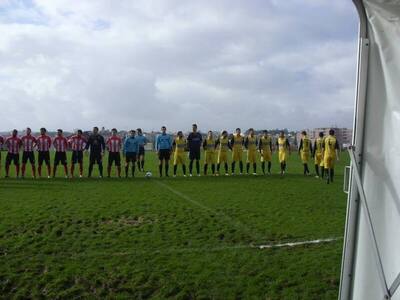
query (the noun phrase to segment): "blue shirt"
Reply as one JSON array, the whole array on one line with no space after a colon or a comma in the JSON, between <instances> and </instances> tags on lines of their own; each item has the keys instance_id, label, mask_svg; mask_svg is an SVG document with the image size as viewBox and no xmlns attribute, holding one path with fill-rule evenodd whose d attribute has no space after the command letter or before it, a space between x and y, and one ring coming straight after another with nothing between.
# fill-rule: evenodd
<instances>
[{"instance_id":1,"label":"blue shirt","mask_svg":"<svg viewBox=\"0 0 400 300\"><path fill-rule=\"evenodd\" d=\"M162 150L171 150L172 146L172 140L170 136L171 135L165 134L161 134L157 136L156 143L156 149L157 151Z\"/></svg>"},{"instance_id":2,"label":"blue shirt","mask_svg":"<svg viewBox=\"0 0 400 300\"><path fill-rule=\"evenodd\" d=\"M138 140L140 148L141 147L145 147L143 146L147 143L147 139L146 137L142 135L137 135L139 136L136 136L137 141Z\"/></svg>"},{"instance_id":3,"label":"blue shirt","mask_svg":"<svg viewBox=\"0 0 400 300\"><path fill-rule=\"evenodd\" d=\"M124 152L125 155L127 152L138 153L139 151L139 140L135 137L130 137L130 136L125 139L123 152Z\"/></svg>"}]
</instances>

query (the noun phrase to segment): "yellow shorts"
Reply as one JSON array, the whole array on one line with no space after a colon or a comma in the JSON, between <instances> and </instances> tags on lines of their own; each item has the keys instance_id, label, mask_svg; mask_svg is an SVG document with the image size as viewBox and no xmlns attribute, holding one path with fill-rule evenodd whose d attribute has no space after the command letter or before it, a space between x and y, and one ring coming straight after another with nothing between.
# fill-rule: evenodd
<instances>
[{"instance_id":1,"label":"yellow shorts","mask_svg":"<svg viewBox=\"0 0 400 300\"><path fill-rule=\"evenodd\" d=\"M287 152L285 151L279 151L278 155L279 159L279 161L280 163L285 162L286 162L287 156Z\"/></svg>"},{"instance_id":2,"label":"yellow shorts","mask_svg":"<svg viewBox=\"0 0 400 300\"><path fill-rule=\"evenodd\" d=\"M322 165L323 163L323 158L322 153L315 153L315 159L314 157L315 165Z\"/></svg>"},{"instance_id":3,"label":"yellow shorts","mask_svg":"<svg viewBox=\"0 0 400 300\"><path fill-rule=\"evenodd\" d=\"M301 151L300 153L301 159L304 164L307 163L308 163L309 159L309 152L305 152Z\"/></svg>"},{"instance_id":4,"label":"yellow shorts","mask_svg":"<svg viewBox=\"0 0 400 300\"><path fill-rule=\"evenodd\" d=\"M205 163L208 164L215 164L215 152L205 152Z\"/></svg>"},{"instance_id":5,"label":"yellow shorts","mask_svg":"<svg viewBox=\"0 0 400 300\"><path fill-rule=\"evenodd\" d=\"M237 150L233 149L232 156L233 163L234 162L242 161L243 160L242 155L243 157L243 150Z\"/></svg>"},{"instance_id":6,"label":"yellow shorts","mask_svg":"<svg viewBox=\"0 0 400 300\"><path fill-rule=\"evenodd\" d=\"M219 164L222 163L227 163L228 161L228 157L227 152L219 152L218 155L217 163Z\"/></svg>"},{"instance_id":7,"label":"yellow shorts","mask_svg":"<svg viewBox=\"0 0 400 300\"><path fill-rule=\"evenodd\" d=\"M176 153L174 154L174 158L173 162L175 166L176 165L181 164L182 165L186 163L186 161L185 154L183 153Z\"/></svg>"},{"instance_id":8,"label":"yellow shorts","mask_svg":"<svg viewBox=\"0 0 400 300\"><path fill-rule=\"evenodd\" d=\"M325 156L324 159L323 164L324 162L324 168L327 169L333 169L335 164L335 157L331 156Z\"/></svg>"},{"instance_id":9,"label":"yellow shorts","mask_svg":"<svg viewBox=\"0 0 400 300\"><path fill-rule=\"evenodd\" d=\"M256 150L252 150L247 152L247 162L252 164L256 163L257 158L257 154Z\"/></svg>"},{"instance_id":10,"label":"yellow shorts","mask_svg":"<svg viewBox=\"0 0 400 300\"><path fill-rule=\"evenodd\" d=\"M271 151L262 151L261 156L261 162L265 162L266 161L270 162L272 160L272 156Z\"/></svg>"}]
</instances>

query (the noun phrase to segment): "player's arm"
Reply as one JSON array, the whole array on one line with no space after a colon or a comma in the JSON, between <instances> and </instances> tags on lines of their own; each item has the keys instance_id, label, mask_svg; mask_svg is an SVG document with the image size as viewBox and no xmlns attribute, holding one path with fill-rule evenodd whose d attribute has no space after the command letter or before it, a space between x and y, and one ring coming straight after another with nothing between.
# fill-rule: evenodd
<instances>
[{"instance_id":1,"label":"player's arm","mask_svg":"<svg viewBox=\"0 0 400 300\"><path fill-rule=\"evenodd\" d=\"M247 136L244 142L244 146L247 150L248 148L248 143L249 141Z\"/></svg>"},{"instance_id":2,"label":"player's arm","mask_svg":"<svg viewBox=\"0 0 400 300\"><path fill-rule=\"evenodd\" d=\"M299 155L303 147L303 139L301 139L300 144L298 150Z\"/></svg>"},{"instance_id":3,"label":"player's arm","mask_svg":"<svg viewBox=\"0 0 400 300\"><path fill-rule=\"evenodd\" d=\"M203 148L203 150L206 150L207 146L207 140L204 140L202 144Z\"/></svg>"},{"instance_id":4,"label":"player's arm","mask_svg":"<svg viewBox=\"0 0 400 300\"><path fill-rule=\"evenodd\" d=\"M317 147L317 142L315 139L314 144L314 146L312 148L312 157L315 158L315 155Z\"/></svg>"},{"instance_id":5,"label":"player's arm","mask_svg":"<svg viewBox=\"0 0 400 300\"><path fill-rule=\"evenodd\" d=\"M90 135L84 148L85 152L86 151L88 150L92 143L92 138Z\"/></svg>"},{"instance_id":6,"label":"player's arm","mask_svg":"<svg viewBox=\"0 0 400 300\"><path fill-rule=\"evenodd\" d=\"M273 151L272 146L272 141L270 141L269 145L271 153L271 155Z\"/></svg>"},{"instance_id":7,"label":"player's arm","mask_svg":"<svg viewBox=\"0 0 400 300\"><path fill-rule=\"evenodd\" d=\"M234 142L234 138L233 135L231 139L228 138L228 147L231 151L233 148Z\"/></svg>"},{"instance_id":8,"label":"player's arm","mask_svg":"<svg viewBox=\"0 0 400 300\"><path fill-rule=\"evenodd\" d=\"M260 153L262 152L262 148L263 144L262 143L262 139L260 139L258 143L258 149Z\"/></svg>"},{"instance_id":9,"label":"player's arm","mask_svg":"<svg viewBox=\"0 0 400 300\"><path fill-rule=\"evenodd\" d=\"M291 150L289 141L288 140L287 138L286 141L286 145L288 149L290 155L291 154Z\"/></svg>"},{"instance_id":10,"label":"player's arm","mask_svg":"<svg viewBox=\"0 0 400 300\"><path fill-rule=\"evenodd\" d=\"M339 145L337 140L336 139L335 148L335 149L337 161L339 161L340 157L339 156L339 151L340 153L339 149Z\"/></svg>"}]
</instances>

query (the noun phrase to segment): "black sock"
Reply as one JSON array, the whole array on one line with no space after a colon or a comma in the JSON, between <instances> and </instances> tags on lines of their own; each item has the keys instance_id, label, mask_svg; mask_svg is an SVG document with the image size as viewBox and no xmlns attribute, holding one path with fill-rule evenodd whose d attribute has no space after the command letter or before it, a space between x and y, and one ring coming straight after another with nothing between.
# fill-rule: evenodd
<instances>
[{"instance_id":1,"label":"black sock","mask_svg":"<svg viewBox=\"0 0 400 300\"><path fill-rule=\"evenodd\" d=\"M257 167L256 163L253 163L253 170L255 174L256 172Z\"/></svg>"},{"instance_id":2,"label":"black sock","mask_svg":"<svg viewBox=\"0 0 400 300\"><path fill-rule=\"evenodd\" d=\"M102 177L103 175L103 165L101 162L98 164L100 176Z\"/></svg>"},{"instance_id":3,"label":"black sock","mask_svg":"<svg viewBox=\"0 0 400 300\"><path fill-rule=\"evenodd\" d=\"M162 163L160 163L159 166L159 174L161 178L162 176Z\"/></svg>"},{"instance_id":4,"label":"black sock","mask_svg":"<svg viewBox=\"0 0 400 300\"><path fill-rule=\"evenodd\" d=\"M212 164L211 166L212 174L215 174L215 164Z\"/></svg>"},{"instance_id":5,"label":"black sock","mask_svg":"<svg viewBox=\"0 0 400 300\"><path fill-rule=\"evenodd\" d=\"M303 164L303 172L305 176L307 172L306 169L306 164Z\"/></svg>"},{"instance_id":6,"label":"black sock","mask_svg":"<svg viewBox=\"0 0 400 300\"><path fill-rule=\"evenodd\" d=\"M186 165L184 164L183 163L182 168L183 174L186 175Z\"/></svg>"},{"instance_id":7,"label":"black sock","mask_svg":"<svg viewBox=\"0 0 400 300\"><path fill-rule=\"evenodd\" d=\"M193 160L190 160L189 167L189 173L192 174L193 166Z\"/></svg>"},{"instance_id":8,"label":"black sock","mask_svg":"<svg viewBox=\"0 0 400 300\"><path fill-rule=\"evenodd\" d=\"M141 169L144 170L144 160L142 160L141 163Z\"/></svg>"},{"instance_id":9,"label":"black sock","mask_svg":"<svg viewBox=\"0 0 400 300\"><path fill-rule=\"evenodd\" d=\"M217 166L217 171L219 174L220 168L220 163L218 163Z\"/></svg>"},{"instance_id":10,"label":"black sock","mask_svg":"<svg viewBox=\"0 0 400 300\"><path fill-rule=\"evenodd\" d=\"M264 160L261 164L261 166L263 174L265 174L265 164Z\"/></svg>"},{"instance_id":11,"label":"black sock","mask_svg":"<svg viewBox=\"0 0 400 300\"><path fill-rule=\"evenodd\" d=\"M91 162L89 165L88 173L88 177L91 177L93 169L93 165Z\"/></svg>"},{"instance_id":12,"label":"black sock","mask_svg":"<svg viewBox=\"0 0 400 300\"><path fill-rule=\"evenodd\" d=\"M228 163L225 163L224 167L225 165L225 173L228 173Z\"/></svg>"},{"instance_id":13,"label":"black sock","mask_svg":"<svg viewBox=\"0 0 400 300\"><path fill-rule=\"evenodd\" d=\"M306 171L308 175L310 173L309 168L307 163L306 166Z\"/></svg>"},{"instance_id":14,"label":"black sock","mask_svg":"<svg viewBox=\"0 0 400 300\"><path fill-rule=\"evenodd\" d=\"M126 165L125 168L125 173L126 177L128 177L129 167L129 165Z\"/></svg>"},{"instance_id":15,"label":"black sock","mask_svg":"<svg viewBox=\"0 0 400 300\"><path fill-rule=\"evenodd\" d=\"M177 171L177 165L174 165L173 170L173 174L176 175Z\"/></svg>"},{"instance_id":16,"label":"black sock","mask_svg":"<svg viewBox=\"0 0 400 300\"><path fill-rule=\"evenodd\" d=\"M141 168L141 164L139 159L137 162L138 169L140 170Z\"/></svg>"},{"instance_id":17,"label":"black sock","mask_svg":"<svg viewBox=\"0 0 400 300\"><path fill-rule=\"evenodd\" d=\"M165 165L165 174L168 178L169 174L168 176L169 167L169 163L166 162Z\"/></svg>"},{"instance_id":18,"label":"black sock","mask_svg":"<svg viewBox=\"0 0 400 300\"><path fill-rule=\"evenodd\" d=\"M206 162L204 165L204 175L207 175L207 172L208 166Z\"/></svg>"},{"instance_id":19,"label":"black sock","mask_svg":"<svg viewBox=\"0 0 400 300\"><path fill-rule=\"evenodd\" d=\"M249 173L250 165L250 163L246 163L246 173Z\"/></svg>"},{"instance_id":20,"label":"black sock","mask_svg":"<svg viewBox=\"0 0 400 300\"><path fill-rule=\"evenodd\" d=\"M135 177L135 167L136 169L134 162L132 165L132 171L131 169L132 173L132 177Z\"/></svg>"},{"instance_id":21,"label":"black sock","mask_svg":"<svg viewBox=\"0 0 400 300\"><path fill-rule=\"evenodd\" d=\"M196 168L197 174L200 174L200 164L199 160L196 160Z\"/></svg>"},{"instance_id":22,"label":"black sock","mask_svg":"<svg viewBox=\"0 0 400 300\"><path fill-rule=\"evenodd\" d=\"M243 163L241 160L239 163L240 171L240 173L243 173Z\"/></svg>"},{"instance_id":23,"label":"black sock","mask_svg":"<svg viewBox=\"0 0 400 300\"><path fill-rule=\"evenodd\" d=\"M271 172L271 164L272 166L271 162L268 162L268 172Z\"/></svg>"},{"instance_id":24,"label":"black sock","mask_svg":"<svg viewBox=\"0 0 400 300\"><path fill-rule=\"evenodd\" d=\"M235 162L232 162L231 169L232 173L235 173Z\"/></svg>"},{"instance_id":25,"label":"black sock","mask_svg":"<svg viewBox=\"0 0 400 300\"><path fill-rule=\"evenodd\" d=\"M320 173L319 175L319 167L316 163L315 165L315 171L317 176L319 177Z\"/></svg>"}]
</instances>

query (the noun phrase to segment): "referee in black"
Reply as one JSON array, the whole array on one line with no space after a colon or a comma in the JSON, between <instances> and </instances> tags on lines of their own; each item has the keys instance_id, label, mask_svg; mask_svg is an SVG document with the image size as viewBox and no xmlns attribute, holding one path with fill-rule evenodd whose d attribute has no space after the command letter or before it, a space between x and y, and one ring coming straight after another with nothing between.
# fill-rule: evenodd
<instances>
[{"instance_id":1,"label":"referee in black","mask_svg":"<svg viewBox=\"0 0 400 300\"><path fill-rule=\"evenodd\" d=\"M189 151L189 161L190 159L189 167L189 171L190 175L188 176L192 176L193 165L193 161L196 160L196 167L197 175L200 176L200 154L202 143L202 136L197 130L197 124L193 124L192 127L192 131L187 138L187 144Z\"/></svg>"},{"instance_id":2,"label":"referee in black","mask_svg":"<svg viewBox=\"0 0 400 300\"><path fill-rule=\"evenodd\" d=\"M97 163L98 165L100 177L101 179L103 176L103 170L102 159L105 149L105 142L104 137L99 134L99 130L98 127L94 127L93 130L92 134L89 136L85 149L90 151L88 177L90 178L92 174L94 164Z\"/></svg>"}]
</instances>

